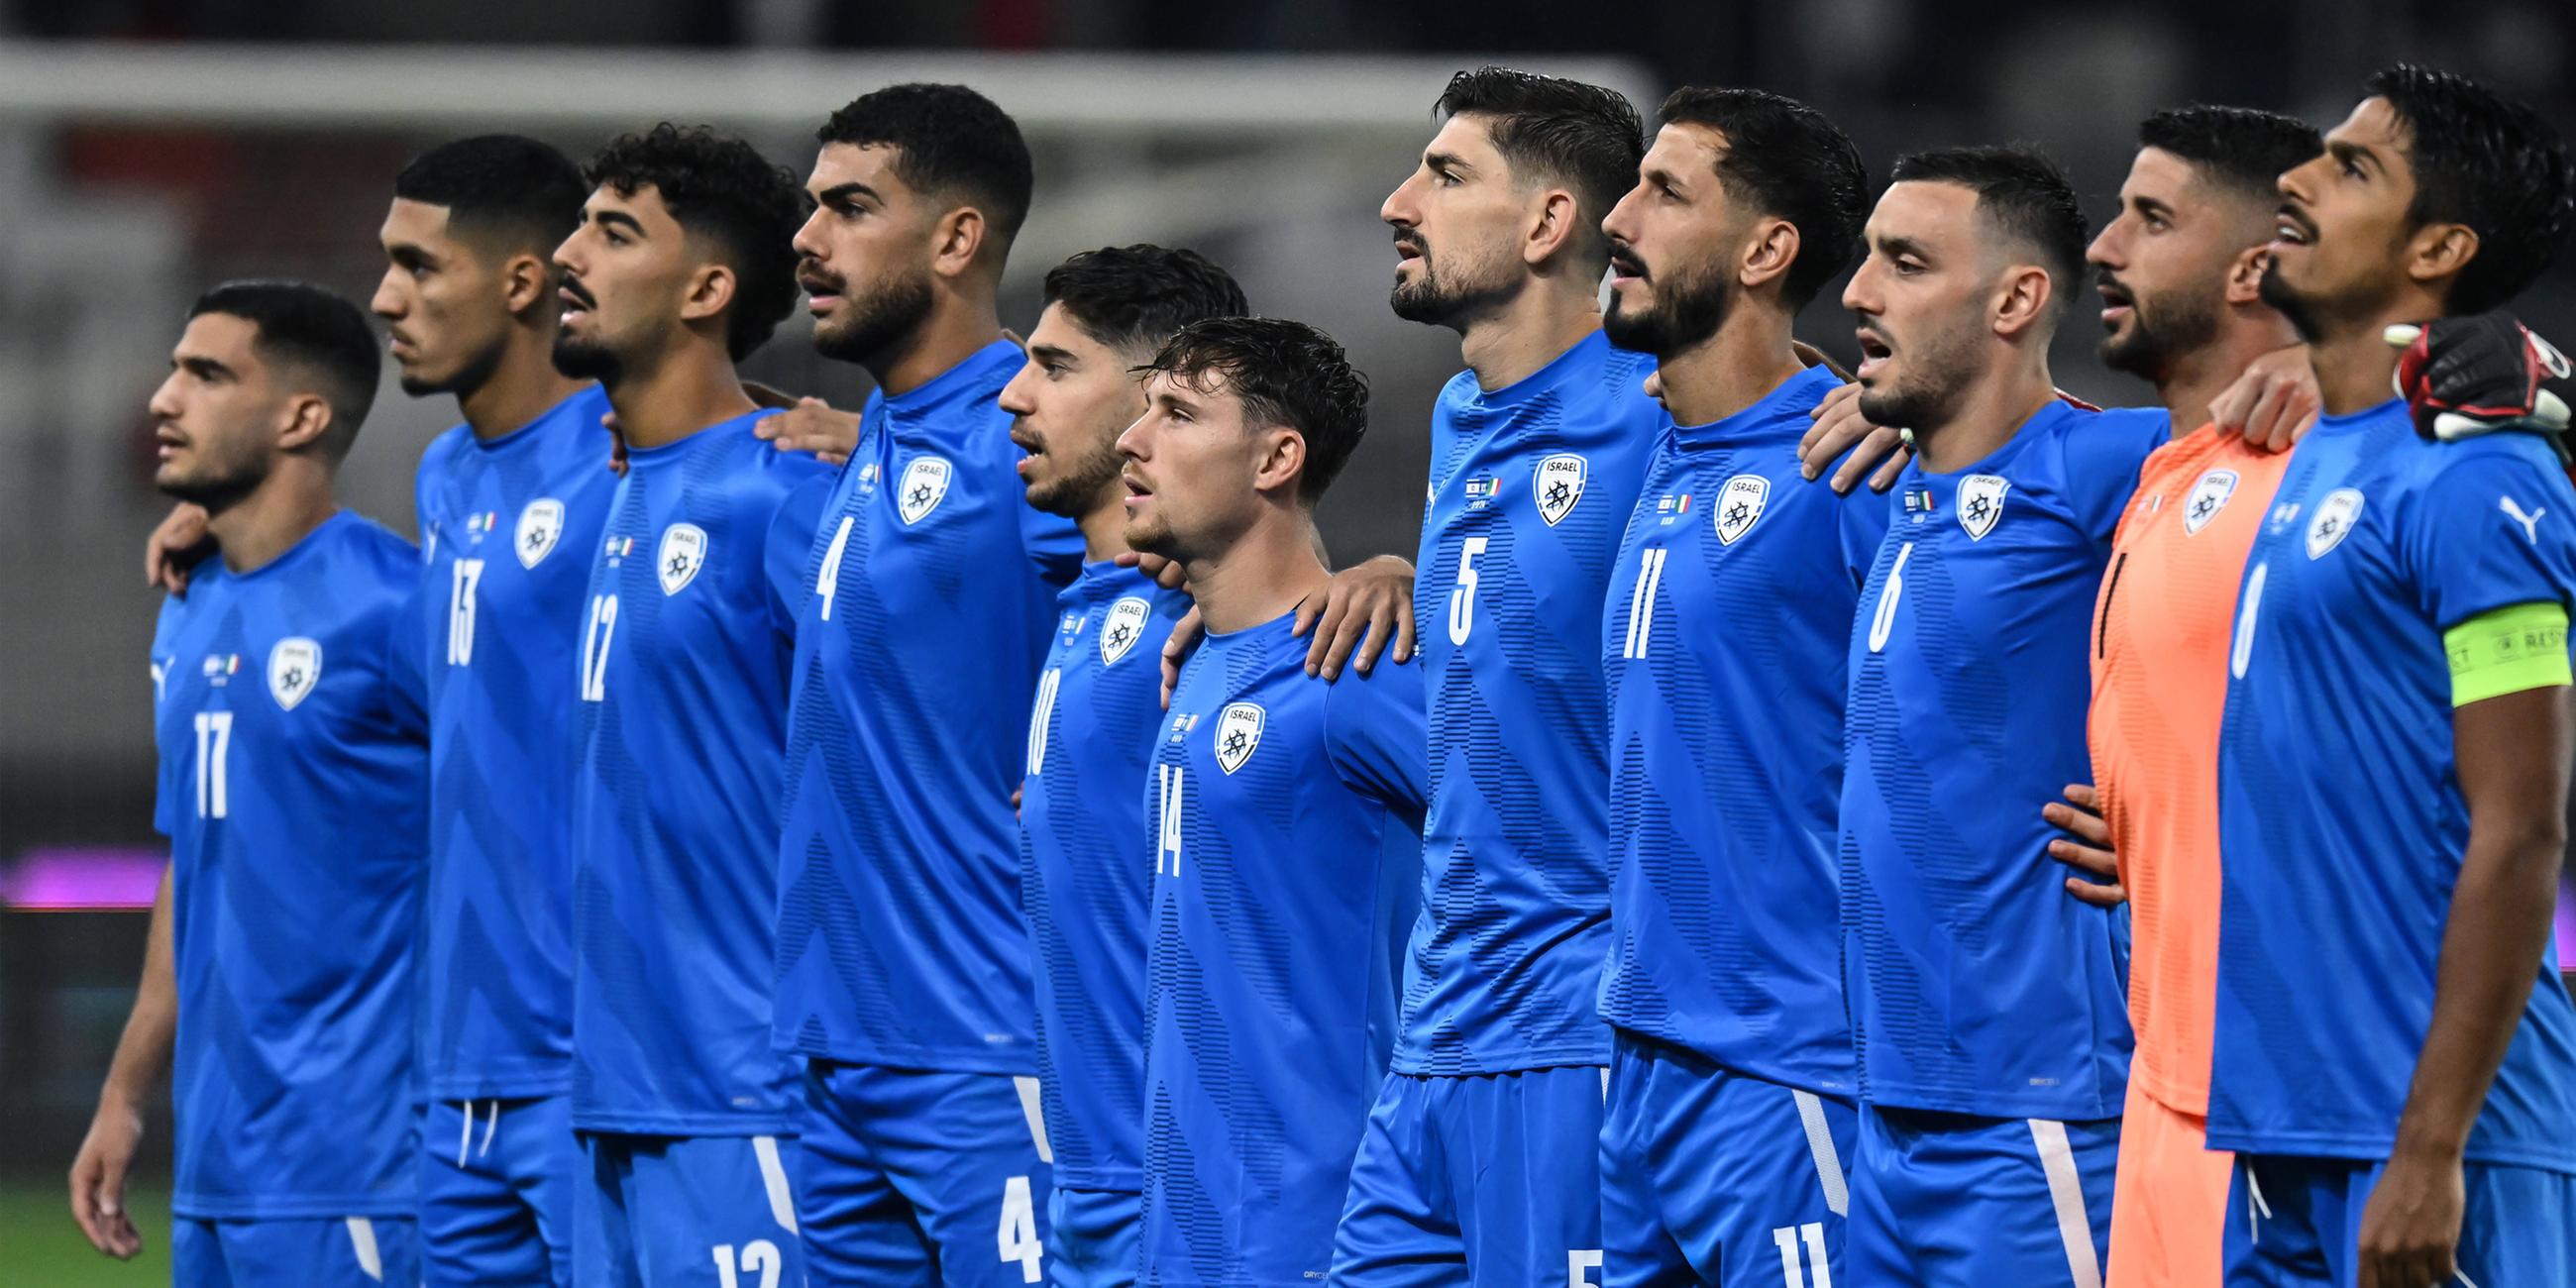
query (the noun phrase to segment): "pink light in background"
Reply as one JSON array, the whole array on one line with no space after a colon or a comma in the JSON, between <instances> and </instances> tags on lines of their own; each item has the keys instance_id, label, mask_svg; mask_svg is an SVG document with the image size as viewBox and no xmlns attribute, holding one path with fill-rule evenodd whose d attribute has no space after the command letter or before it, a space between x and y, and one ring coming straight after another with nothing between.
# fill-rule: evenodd
<instances>
[{"instance_id":1,"label":"pink light in background","mask_svg":"<svg viewBox=\"0 0 2576 1288\"><path fill-rule=\"evenodd\" d=\"M155 900L167 857L156 849L111 847L64 847L28 851L12 864L0 866L0 905L26 911L93 911L148 910Z\"/></svg>"}]
</instances>

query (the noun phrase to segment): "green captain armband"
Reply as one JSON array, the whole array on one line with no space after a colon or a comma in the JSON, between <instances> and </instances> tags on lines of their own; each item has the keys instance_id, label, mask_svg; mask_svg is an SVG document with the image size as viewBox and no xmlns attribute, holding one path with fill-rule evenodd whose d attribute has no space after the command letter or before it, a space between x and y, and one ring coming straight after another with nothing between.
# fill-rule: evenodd
<instances>
[{"instance_id":1,"label":"green captain armband","mask_svg":"<svg viewBox=\"0 0 2576 1288\"><path fill-rule=\"evenodd\" d=\"M2568 614L2564 605L2556 602L2529 602L2488 611L2450 628L2444 635L2455 708L2486 699L2538 688L2565 687L2575 683L2567 647Z\"/></svg>"}]
</instances>

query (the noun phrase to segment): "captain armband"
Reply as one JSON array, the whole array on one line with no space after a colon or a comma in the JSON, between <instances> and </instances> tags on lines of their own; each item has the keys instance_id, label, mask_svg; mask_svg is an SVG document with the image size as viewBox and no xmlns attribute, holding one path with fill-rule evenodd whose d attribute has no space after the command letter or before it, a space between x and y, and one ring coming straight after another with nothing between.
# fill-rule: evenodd
<instances>
[{"instance_id":1,"label":"captain armband","mask_svg":"<svg viewBox=\"0 0 2576 1288\"><path fill-rule=\"evenodd\" d=\"M2564 605L2556 602L2531 602L2490 610L2450 628L2444 636L2455 708L2491 698L2532 689L2569 686L2574 682L2567 645L2568 614Z\"/></svg>"}]
</instances>

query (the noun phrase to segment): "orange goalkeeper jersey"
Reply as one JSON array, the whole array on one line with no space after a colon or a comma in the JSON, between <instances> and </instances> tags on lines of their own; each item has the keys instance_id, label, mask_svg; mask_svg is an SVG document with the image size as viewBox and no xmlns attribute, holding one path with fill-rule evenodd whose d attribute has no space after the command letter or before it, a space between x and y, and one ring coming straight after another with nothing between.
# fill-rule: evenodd
<instances>
[{"instance_id":1,"label":"orange goalkeeper jersey","mask_svg":"<svg viewBox=\"0 0 2576 1288\"><path fill-rule=\"evenodd\" d=\"M2130 1004L2137 1045L2131 1076L2167 1107L2197 1116L2207 1114L2220 906L2216 765L2233 617L2246 558L2289 461L2290 453L2264 453L2206 426L2159 449L2142 466L2140 484L2116 531L2111 566L2096 599L2089 734L2095 777L2131 904L2133 923Z\"/></svg>"}]
</instances>

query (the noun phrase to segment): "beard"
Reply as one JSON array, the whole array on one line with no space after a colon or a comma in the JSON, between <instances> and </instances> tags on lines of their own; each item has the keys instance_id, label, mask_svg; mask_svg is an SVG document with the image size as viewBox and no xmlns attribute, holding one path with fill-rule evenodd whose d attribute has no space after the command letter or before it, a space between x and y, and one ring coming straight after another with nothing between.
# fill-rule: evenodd
<instances>
[{"instance_id":1,"label":"beard","mask_svg":"<svg viewBox=\"0 0 2576 1288\"><path fill-rule=\"evenodd\" d=\"M1121 427L1093 437L1085 448L1063 456L1053 451L1031 454L1035 459L1064 460L1063 472L1051 478L1029 484L1025 498L1032 509L1076 520L1099 505L1103 498L1117 491L1125 463L1115 444Z\"/></svg>"},{"instance_id":2,"label":"beard","mask_svg":"<svg viewBox=\"0 0 2576 1288\"><path fill-rule=\"evenodd\" d=\"M1859 397L1859 411L1875 425L1899 428L1924 429L1944 423L1974 376L1977 326L1971 321L1931 334L1918 342L1897 382L1877 390L1864 390Z\"/></svg>"},{"instance_id":3,"label":"beard","mask_svg":"<svg viewBox=\"0 0 2576 1288\"><path fill-rule=\"evenodd\" d=\"M460 397L468 396L482 387L491 379L501 360L503 347L494 345L470 358L455 371L444 377L417 377L409 375L398 376L398 385L406 395L417 398L440 394L454 394Z\"/></svg>"},{"instance_id":4,"label":"beard","mask_svg":"<svg viewBox=\"0 0 2576 1288\"><path fill-rule=\"evenodd\" d=\"M815 349L825 358L862 364L893 349L928 317L933 305L932 287L926 271L882 278L863 296L843 295L849 311L845 319L819 322L814 334Z\"/></svg>"},{"instance_id":5,"label":"beard","mask_svg":"<svg viewBox=\"0 0 2576 1288\"><path fill-rule=\"evenodd\" d=\"M191 474L173 478L155 478L155 486L160 492L179 501L198 505L211 514L219 514L249 495L265 480L266 472L261 463L253 460L235 461L204 462Z\"/></svg>"},{"instance_id":6,"label":"beard","mask_svg":"<svg viewBox=\"0 0 2576 1288\"><path fill-rule=\"evenodd\" d=\"M2321 338L2316 301L2301 294L2283 279L2276 260L2267 266L2258 283L2258 294L2263 303L2280 313L2292 326L2303 342L2314 344Z\"/></svg>"},{"instance_id":7,"label":"beard","mask_svg":"<svg viewBox=\"0 0 2576 1288\"><path fill-rule=\"evenodd\" d=\"M2200 349L2216 338L2220 325L2219 305L2203 293L2148 296L2130 293L2131 322L2125 333L2105 336L2098 354L2106 366L2154 381L2162 380L2180 356Z\"/></svg>"},{"instance_id":8,"label":"beard","mask_svg":"<svg viewBox=\"0 0 2576 1288\"><path fill-rule=\"evenodd\" d=\"M1714 335L1729 314L1734 297L1723 277L1713 272L1692 272L1678 265L1656 287L1653 305L1634 311L1625 310L1615 295L1603 325L1611 342L1619 347L1664 358L1693 347Z\"/></svg>"},{"instance_id":9,"label":"beard","mask_svg":"<svg viewBox=\"0 0 2576 1288\"><path fill-rule=\"evenodd\" d=\"M1390 308L1403 321L1456 327L1469 313L1509 297L1508 266L1498 263L1499 256L1490 256L1464 263L1440 264L1426 242L1420 242L1422 273L1410 282L1398 282L1389 295Z\"/></svg>"},{"instance_id":10,"label":"beard","mask_svg":"<svg viewBox=\"0 0 2576 1288\"><path fill-rule=\"evenodd\" d=\"M596 380L603 385L613 385L623 370L623 362L618 354L599 341L558 332L553 342L551 353L552 362L559 373L571 378Z\"/></svg>"}]
</instances>

